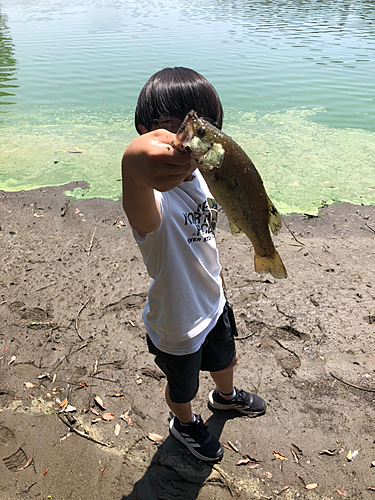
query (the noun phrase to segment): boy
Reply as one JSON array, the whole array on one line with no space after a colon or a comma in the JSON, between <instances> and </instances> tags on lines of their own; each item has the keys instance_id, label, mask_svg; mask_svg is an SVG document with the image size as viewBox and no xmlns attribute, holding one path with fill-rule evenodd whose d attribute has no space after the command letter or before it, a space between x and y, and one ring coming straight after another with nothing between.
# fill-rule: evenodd
<instances>
[{"instance_id":1,"label":"boy","mask_svg":"<svg viewBox=\"0 0 375 500\"><path fill-rule=\"evenodd\" d=\"M166 375L168 382L165 395L167 403L174 415L170 423L170 433L186 446L195 457L207 461L214 461L222 458L223 450L218 440L209 433L200 416L192 413L191 402L198 390L200 370L209 371L217 387L209 395L209 406L213 409L234 409L247 416L258 416L266 411L266 403L260 397L235 388L233 384L233 370L237 360L234 338L236 331L232 310L225 299L215 238L213 232L215 223L208 205L202 179L188 153L181 152L171 146L184 117L192 109L221 129L223 114L221 102L213 86L201 75L189 68L165 68L151 77L142 89L138 99L135 115L135 125L140 136L131 143L124 153L122 164L123 192L123 205L152 281L143 313L149 351L155 355L155 362Z\"/></svg>"}]
</instances>

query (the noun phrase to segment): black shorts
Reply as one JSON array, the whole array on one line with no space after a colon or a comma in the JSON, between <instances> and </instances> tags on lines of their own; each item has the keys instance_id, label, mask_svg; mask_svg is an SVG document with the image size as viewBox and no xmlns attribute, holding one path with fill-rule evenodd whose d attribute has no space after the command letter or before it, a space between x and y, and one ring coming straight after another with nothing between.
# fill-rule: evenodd
<instances>
[{"instance_id":1,"label":"black shorts","mask_svg":"<svg viewBox=\"0 0 375 500\"><path fill-rule=\"evenodd\" d=\"M204 342L198 351L194 353L182 356L169 354L159 350L152 342L148 335L147 338L149 352L155 355L155 362L165 374L167 378L169 387L169 396L172 402L182 404L191 401L195 396L199 387L199 371L205 371L214 372L221 371L229 367L233 361L236 355L236 351L234 338L237 334L233 313L230 304L226 303L222 314L219 318L215 326L208 334Z\"/></svg>"}]
</instances>

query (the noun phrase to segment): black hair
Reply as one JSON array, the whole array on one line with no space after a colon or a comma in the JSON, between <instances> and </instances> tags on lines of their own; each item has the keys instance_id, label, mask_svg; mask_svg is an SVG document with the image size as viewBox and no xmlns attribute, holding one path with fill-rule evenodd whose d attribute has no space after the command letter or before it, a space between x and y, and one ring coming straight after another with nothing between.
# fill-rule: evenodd
<instances>
[{"instance_id":1,"label":"black hair","mask_svg":"<svg viewBox=\"0 0 375 500\"><path fill-rule=\"evenodd\" d=\"M221 128L223 119L223 109L217 92L207 79L192 69L181 67L176 67L172 68L165 68L151 76L142 89L138 98L135 114L135 127L140 134L139 125L142 125L150 131L150 122L158 120L161 116L170 117L174 117L183 120L188 112L193 109L200 116L209 118L213 121Z\"/></svg>"}]
</instances>

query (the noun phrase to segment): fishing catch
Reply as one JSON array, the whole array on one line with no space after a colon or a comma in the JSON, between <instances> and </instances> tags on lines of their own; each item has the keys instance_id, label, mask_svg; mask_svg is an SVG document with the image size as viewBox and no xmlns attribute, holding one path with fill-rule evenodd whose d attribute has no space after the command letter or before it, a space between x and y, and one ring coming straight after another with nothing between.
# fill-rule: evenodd
<instances>
[{"instance_id":1,"label":"fishing catch","mask_svg":"<svg viewBox=\"0 0 375 500\"><path fill-rule=\"evenodd\" d=\"M190 153L191 157L195 160L209 188L217 202L221 205L228 219L232 233L238 236L245 234L250 240L255 249L254 263L255 271L259 273L271 273L274 278L287 278L287 272L271 238L269 227L274 235L278 234L282 225L281 218L277 210L267 195L261 178L252 161L235 141L210 123L201 118L192 110L187 115L177 133L177 142L172 145L176 148Z\"/></svg>"}]
</instances>

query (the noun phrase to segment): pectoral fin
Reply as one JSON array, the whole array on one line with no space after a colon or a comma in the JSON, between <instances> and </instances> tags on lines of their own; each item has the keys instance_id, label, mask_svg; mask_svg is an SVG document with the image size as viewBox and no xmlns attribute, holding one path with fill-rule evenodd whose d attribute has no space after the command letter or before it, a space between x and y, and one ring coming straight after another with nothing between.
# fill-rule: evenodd
<instances>
[{"instance_id":1,"label":"pectoral fin","mask_svg":"<svg viewBox=\"0 0 375 500\"><path fill-rule=\"evenodd\" d=\"M230 230L232 234L232 235L236 237L240 237L244 236L244 233L234 224L229 220L228 219L229 225Z\"/></svg>"},{"instance_id":2,"label":"pectoral fin","mask_svg":"<svg viewBox=\"0 0 375 500\"><path fill-rule=\"evenodd\" d=\"M272 202L267 195L268 208L269 220L268 222L271 230L274 235L278 235L280 231L282 226L282 221L281 217L276 208Z\"/></svg>"}]
</instances>

